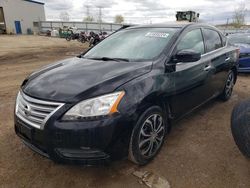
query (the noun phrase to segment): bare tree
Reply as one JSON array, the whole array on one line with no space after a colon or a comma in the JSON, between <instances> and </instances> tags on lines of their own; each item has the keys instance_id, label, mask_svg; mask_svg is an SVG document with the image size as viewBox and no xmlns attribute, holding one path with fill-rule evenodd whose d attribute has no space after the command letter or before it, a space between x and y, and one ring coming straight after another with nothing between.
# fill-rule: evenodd
<instances>
[{"instance_id":1,"label":"bare tree","mask_svg":"<svg viewBox=\"0 0 250 188\"><path fill-rule=\"evenodd\" d=\"M121 15L116 15L115 18L114 22L117 23L123 23L124 21L124 17Z\"/></svg>"},{"instance_id":2,"label":"bare tree","mask_svg":"<svg viewBox=\"0 0 250 188\"><path fill-rule=\"evenodd\" d=\"M233 25L236 27L240 27L245 24L245 18L247 10L245 5L246 4L242 3L235 9L233 17Z\"/></svg>"},{"instance_id":3,"label":"bare tree","mask_svg":"<svg viewBox=\"0 0 250 188\"><path fill-rule=\"evenodd\" d=\"M63 21L69 21L70 20L70 16L69 16L68 12L64 11L65 12L61 12L60 15L60 20Z\"/></svg>"},{"instance_id":4,"label":"bare tree","mask_svg":"<svg viewBox=\"0 0 250 188\"><path fill-rule=\"evenodd\" d=\"M83 21L88 22L94 22L95 21L93 16L86 16L83 20Z\"/></svg>"}]
</instances>

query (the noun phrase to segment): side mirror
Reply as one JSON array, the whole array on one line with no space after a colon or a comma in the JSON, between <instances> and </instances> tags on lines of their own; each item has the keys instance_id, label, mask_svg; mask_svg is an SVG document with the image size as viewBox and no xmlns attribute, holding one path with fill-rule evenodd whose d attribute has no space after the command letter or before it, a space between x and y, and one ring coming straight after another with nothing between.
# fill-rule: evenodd
<instances>
[{"instance_id":1,"label":"side mirror","mask_svg":"<svg viewBox=\"0 0 250 188\"><path fill-rule=\"evenodd\" d=\"M179 51L174 57L174 60L177 62L195 62L200 60L201 58L201 53L197 52L196 52L193 50L183 50Z\"/></svg>"}]
</instances>

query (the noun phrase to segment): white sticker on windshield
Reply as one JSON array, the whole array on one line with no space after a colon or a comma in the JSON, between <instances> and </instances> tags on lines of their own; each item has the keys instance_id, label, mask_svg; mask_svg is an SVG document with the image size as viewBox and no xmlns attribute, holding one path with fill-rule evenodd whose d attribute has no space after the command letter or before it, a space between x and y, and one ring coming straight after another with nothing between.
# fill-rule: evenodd
<instances>
[{"instance_id":1,"label":"white sticker on windshield","mask_svg":"<svg viewBox=\"0 0 250 188\"><path fill-rule=\"evenodd\" d=\"M167 38L169 35L169 33L165 33L155 32L149 32L144 36L148 37L152 37L163 38Z\"/></svg>"}]
</instances>

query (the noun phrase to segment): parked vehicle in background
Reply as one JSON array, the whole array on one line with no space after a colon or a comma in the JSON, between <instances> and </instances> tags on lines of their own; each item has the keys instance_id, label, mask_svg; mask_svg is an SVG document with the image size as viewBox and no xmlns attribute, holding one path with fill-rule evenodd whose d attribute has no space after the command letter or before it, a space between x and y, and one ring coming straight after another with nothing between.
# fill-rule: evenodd
<instances>
[{"instance_id":1,"label":"parked vehicle in background","mask_svg":"<svg viewBox=\"0 0 250 188\"><path fill-rule=\"evenodd\" d=\"M99 34L100 40L104 40L108 35L108 33L106 32L100 32Z\"/></svg>"},{"instance_id":2,"label":"parked vehicle in background","mask_svg":"<svg viewBox=\"0 0 250 188\"><path fill-rule=\"evenodd\" d=\"M77 28L75 27L70 27L68 30L68 34L66 35L66 39L67 41L74 40L79 40L80 36L81 35L77 32Z\"/></svg>"},{"instance_id":3,"label":"parked vehicle in background","mask_svg":"<svg viewBox=\"0 0 250 188\"><path fill-rule=\"evenodd\" d=\"M235 45L240 48L239 64L239 68L238 71L241 72L250 72L250 33L237 33L239 34L234 34L228 35L229 42Z\"/></svg>"},{"instance_id":4,"label":"parked vehicle in background","mask_svg":"<svg viewBox=\"0 0 250 188\"><path fill-rule=\"evenodd\" d=\"M82 43L84 43L88 41L88 37L86 33L87 32L80 32L78 41Z\"/></svg>"},{"instance_id":5,"label":"parked vehicle in background","mask_svg":"<svg viewBox=\"0 0 250 188\"><path fill-rule=\"evenodd\" d=\"M247 100L242 102L236 105L233 110L231 118L231 126L232 134L237 145L239 149L245 156L250 158L250 101L249 99Z\"/></svg>"},{"instance_id":6,"label":"parked vehicle in background","mask_svg":"<svg viewBox=\"0 0 250 188\"><path fill-rule=\"evenodd\" d=\"M51 30L47 30L46 32L46 36L50 37L51 35Z\"/></svg>"},{"instance_id":7,"label":"parked vehicle in background","mask_svg":"<svg viewBox=\"0 0 250 188\"><path fill-rule=\"evenodd\" d=\"M69 33L66 37L67 42L68 41L75 40L79 40L80 36L79 37L79 33Z\"/></svg>"},{"instance_id":8,"label":"parked vehicle in background","mask_svg":"<svg viewBox=\"0 0 250 188\"><path fill-rule=\"evenodd\" d=\"M97 44L102 40L100 37L100 35L95 33L96 32L91 31L89 35L90 35L89 47L95 46Z\"/></svg>"},{"instance_id":9,"label":"parked vehicle in background","mask_svg":"<svg viewBox=\"0 0 250 188\"><path fill-rule=\"evenodd\" d=\"M51 32L51 37L59 37L59 31L56 29L52 29Z\"/></svg>"},{"instance_id":10,"label":"parked vehicle in background","mask_svg":"<svg viewBox=\"0 0 250 188\"><path fill-rule=\"evenodd\" d=\"M227 43L227 38L218 30L214 27L205 24L190 24L154 25L138 26L121 30L113 34L86 52L76 57L60 61L32 74L26 78L22 84L16 100L15 115L15 130L17 135L21 137L25 144L35 151L58 162L78 162L84 164L97 164L126 156L136 164L143 165L151 161L158 153L163 145L165 136L170 130L172 124L201 105L214 98L219 97L225 101L230 98L237 79L237 65L239 52L237 48Z\"/></svg>"}]
</instances>

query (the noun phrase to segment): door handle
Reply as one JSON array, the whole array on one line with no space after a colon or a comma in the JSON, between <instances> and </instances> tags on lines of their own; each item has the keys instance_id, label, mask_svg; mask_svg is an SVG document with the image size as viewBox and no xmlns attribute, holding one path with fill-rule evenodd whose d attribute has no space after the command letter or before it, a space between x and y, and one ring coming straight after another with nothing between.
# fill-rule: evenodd
<instances>
[{"instance_id":1,"label":"door handle","mask_svg":"<svg viewBox=\"0 0 250 188\"><path fill-rule=\"evenodd\" d=\"M230 60L232 58L228 57L225 59L226 62Z\"/></svg>"},{"instance_id":2,"label":"door handle","mask_svg":"<svg viewBox=\"0 0 250 188\"><path fill-rule=\"evenodd\" d=\"M212 66L210 65L206 65L204 69L202 70L206 71L209 71L210 70Z\"/></svg>"}]
</instances>

